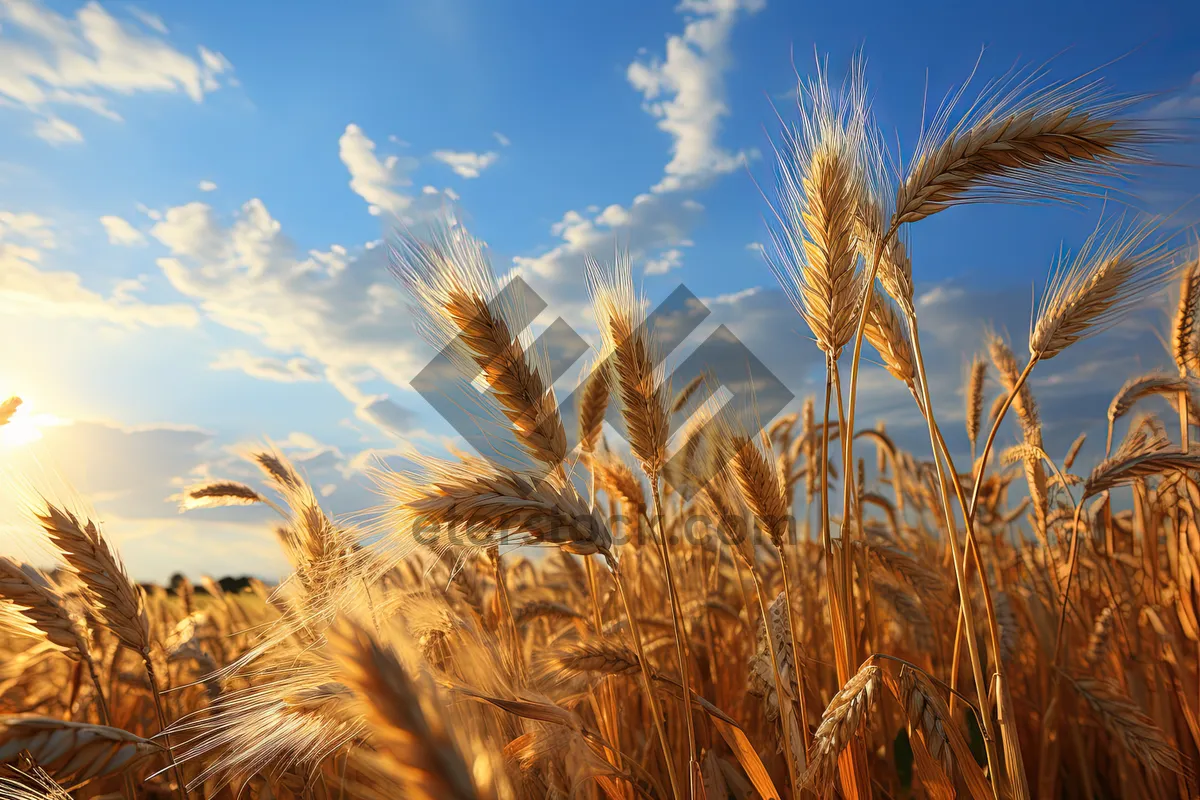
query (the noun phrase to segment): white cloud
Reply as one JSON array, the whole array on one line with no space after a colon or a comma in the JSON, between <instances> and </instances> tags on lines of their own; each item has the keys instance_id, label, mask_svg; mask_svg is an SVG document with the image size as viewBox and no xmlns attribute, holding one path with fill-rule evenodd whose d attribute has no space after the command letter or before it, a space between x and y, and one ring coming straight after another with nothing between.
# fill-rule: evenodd
<instances>
[{"instance_id":1,"label":"white cloud","mask_svg":"<svg viewBox=\"0 0 1200 800\"><path fill-rule=\"evenodd\" d=\"M215 182L208 180L201 180L196 188L203 192L208 192L215 191L218 187Z\"/></svg>"},{"instance_id":2,"label":"white cloud","mask_svg":"<svg viewBox=\"0 0 1200 800\"><path fill-rule=\"evenodd\" d=\"M687 232L697 223L705 206L684 193L698 189L743 162L742 154L732 155L717 144L721 120L730 113L723 100L724 73L730 65L729 38L739 12L755 13L764 6L764 0L684 0L676 10L696 16L686 22L683 34L668 36L666 60L636 61L628 67L627 78L645 96L647 111L659 118L659 127L673 135L672 156L660 181L650 191L636 195L629 205L610 204L606 208L588 207L589 218L572 209L551 227L551 233L562 241L541 255L513 258L517 271L543 279L535 286L560 314L574 302L583 308L579 278L587 255L602 255L619 246L637 260L657 251L659 256L646 261L646 274L661 274L682 263L683 248L692 245Z\"/></svg>"},{"instance_id":3,"label":"white cloud","mask_svg":"<svg viewBox=\"0 0 1200 800\"><path fill-rule=\"evenodd\" d=\"M53 248L54 239L48 223L37 215L0 212L0 307L10 314L29 314L51 317L77 317L129 327L188 327L197 324L198 316L193 307L178 304L156 305L142 302L130 296L132 287L128 281L118 284L110 296L106 297L85 287L79 274L66 271L45 271L40 268L44 250Z\"/></svg>"},{"instance_id":4,"label":"white cloud","mask_svg":"<svg viewBox=\"0 0 1200 800\"><path fill-rule=\"evenodd\" d=\"M683 254L681 250L677 248L672 248L663 252L656 258L647 261L644 271L646 275L660 275L665 274L672 270L682 266Z\"/></svg>"},{"instance_id":5,"label":"white cloud","mask_svg":"<svg viewBox=\"0 0 1200 800\"><path fill-rule=\"evenodd\" d=\"M35 123L34 133L41 139L53 145L63 144L78 143L83 141L82 132L74 125L56 116L50 116Z\"/></svg>"},{"instance_id":6,"label":"white cloud","mask_svg":"<svg viewBox=\"0 0 1200 800\"><path fill-rule=\"evenodd\" d=\"M107 105L112 96L148 92L183 92L195 102L219 88L222 76L228 78L233 68L221 54L199 47L195 57L183 54L158 36L165 28L158 19L141 12L131 12L154 33L121 23L97 2L86 3L69 18L31 0L1 0L0 11L0 102L29 110L41 117L36 129L39 136L56 143L81 140L79 129L57 118L48 109L57 105L74 105L117 121L121 117Z\"/></svg>"},{"instance_id":7,"label":"white cloud","mask_svg":"<svg viewBox=\"0 0 1200 800\"><path fill-rule=\"evenodd\" d=\"M239 371L258 379L279 382L303 382L320 381L321 375L315 364L310 359L294 358L286 360L254 355L245 350L222 351L210 365L211 369L227 371Z\"/></svg>"},{"instance_id":8,"label":"white cloud","mask_svg":"<svg viewBox=\"0 0 1200 800\"><path fill-rule=\"evenodd\" d=\"M506 136L502 133L497 131L493 132L493 136L499 145L503 147L507 147L511 145L511 140Z\"/></svg>"},{"instance_id":9,"label":"white cloud","mask_svg":"<svg viewBox=\"0 0 1200 800\"><path fill-rule=\"evenodd\" d=\"M765 0L685 0L677 10L699 15L688 21L682 34L667 37L666 58L633 62L627 70L628 81L645 96L644 108L659 120L658 127L673 136L672 159L665 168L665 177L652 189L657 192L668 192L690 187L718 175L733 171L746 159L745 153L729 153L717 143L721 119L730 113L724 99L724 73L730 65L729 43L733 26L739 11L753 14L765 7Z\"/></svg>"},{"instance_id":10,"label":"white cloud","mask_svg":"<svg viewBox=\"0 0 1200 800\"><path fill-rule=\"evenodd\" d=\"M304 367L288 367L288 362L255 361L253 366L278 376L280 363L290 375L298 368L313 374L321 370L327 380L353 404L358 417L377 423L393 432L403 414L378 402L388 398L363 387L380 380L399 387L406 386L428 358L411 325L400 288L388 270L386 248L368 248L353 256L340 246L299 255L260 199L246 202L231 223L225 225L208 205L195 202L169 209L149 233L168 248L172 255L157 262L175 289L196 300L207 315L217 323L252 336L270 351L303 359ZM223 363L244 368L250 359L226 355Z\"/></svg>"},{"instance_id":11,"label":"white cloud","mask_svg":"<svg viewBox=\"0 0 1200 800\"><path fill-rule=\"evenodd\" d=\"M145 236L122 217L108 215L100 217L100 221L104 228L111 244L122 246L139 246L145 244Z\"/></svg>"},{"instance_id":12,"label":"white cloud","mask_svg":"<svg viewBox=\"0 0 1200 800\"><path fill-rule=\"evenodd\" d=\"M376 146L357 125L350 123L339 140L339 156L350 173L350 187L368 203L370 214L377 215L384 212L400 215L410 206L411 198L395 191L393 187L405 187L412 184L407 174L417 166L414 159L390 155L381 162L375 152Z\"/></svg>"},{"instance_id":13,"label":"white cloud","mask_svg":"<svg viewBox=\"0 0 1200 800\"><path fill-rule=\"evenodd\" d=\"M498 160L499 156L496 152L479 153L444 150L438 150L432 154L435 159L445 164L461 177L468 179L478 178L482 172Z\"/></svg>"}]
</instances>

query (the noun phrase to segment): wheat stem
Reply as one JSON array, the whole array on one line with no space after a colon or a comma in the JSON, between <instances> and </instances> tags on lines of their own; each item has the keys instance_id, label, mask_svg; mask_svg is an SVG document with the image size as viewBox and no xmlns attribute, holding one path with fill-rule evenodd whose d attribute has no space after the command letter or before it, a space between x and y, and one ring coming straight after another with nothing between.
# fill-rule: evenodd
<instances>
[{"instance_id":1,"label":"wheat stem","mask_svg":"<svg viewBox=\"0 0 1200 800\"><path fill-rule=\"evenodd\" d=\"M741 550L734 547L735 557L742 559L743 563L750 575L754 586L756 599L763 620L765 636L771 660L777 697L780 708L780 721L783 734L783 746L790 782L794 797L799 797L799 777L796 772L796 767L787 716L783 713L785 704L789 702L779 670L779 660L769 614L763 598L763 591L760 580L752 565ZM798 676L798 691L804 691ZM807 722L802 719L801 728L807 728Z\"/></svg>"},{"instance_id":2,"label":"wheat stem","mask_svg":"<svg viewBox=\"0 0 1200 800\"><path fill-rule=\"evenodd\" d=\"M916 358L926 420L937 473L941 500L965 627L968 650L975 679L977 693L982 713L984 740L994 798L999 800L999 758L996 752L995 737L990 714L986 707L988 691L977 646L976 632L954 524L954 514L947 489L946 478L943 469L936 424L919 338L919 329L914 315L909 318L914 353ZM968 543L972 539L968 522L967 527ZM980 564L981 580L987 580ZM997 650L995 657L998 664L1001 656ZM949 479L957 483L957 473Z\"/></svg>"},{"instance_id":3,"label":"wheat stem","mask_svg":"<svg viewBox=\"0 0 1200 800\"><path fill-rule=\"evenodd\" d=\"M661 747L674 799L682 800L672 754L663 727L663 715L655 693L654 682L643 646L641 630L629 601L620 569L616 560L609 554L605 552L605 558L624 608L641 669L643 680L643 688Z\"/></svg>"},{"instance_id":4,"label":"wheat stem","mask_svg":"<svg viewBox=\"0 0 1200 800\"><path fill-rule=\"evenodd\" d=\"M160 687L149 651L142 654L153 699L159 728L162 733L166 752L171 764L178 787L179 800L187 800L187 789L181 767L175 757L169 736L166 732L168 724L162 701Z\"/></svg>"},{"instance_id":5,"label":"wheat stem","mask_svg":"<svg viewBox=\"0 0 1200 800\"><path fill-rule=\"evenodd\" d=\"M695 797L695 784L696 743L693 717L690 702L685 698L693 691L691 679L690 658L686 642L682 610L679 602L673 567L671 561L664 516L661 503L661 495L657 475L647 475L651 482L654 507L671 609L677 655L680 665L681 680L685 693L684 711L688 745L689 797Z\"/></svg>"}]
</instances>

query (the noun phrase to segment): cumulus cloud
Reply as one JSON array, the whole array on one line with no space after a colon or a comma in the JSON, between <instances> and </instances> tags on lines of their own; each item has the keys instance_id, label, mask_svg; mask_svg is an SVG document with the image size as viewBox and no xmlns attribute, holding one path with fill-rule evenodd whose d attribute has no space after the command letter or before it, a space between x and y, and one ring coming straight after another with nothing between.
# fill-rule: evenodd
<instances>
[{"instance_id":1,"label":"cumulus cloud","mask_svg":"<svg viewBox=\"0 0 1200 800\"><path fill-rule=\"evenodd\" d=\"M222 351L210 365L212 369L226 371L239 371L257 379L279 382L307 382L321 380L321 374L312 361L304 358L294 358L285 360L262 356L257 356L245 350Z\"/></svg>"},{"instance_id":2,"label":"cumulus cloud","mask_svg":"<svg viewBox=\"0 0 1200 800\"><path fill-rule=\"evenodd\" d=\"M208 192L215 191L218 187L215 182L208 180L201 180L196 188L203 192Z\"/></svg>"},{"instance_id":3,"label":"cumulus cloud","mask_svg":"<svg viewBox=\"0 0 1200 800\"><path fill-rule=\"evenodd\" d=\"M160 38L166 27L155 17L139 11L132 12L143 27L130 26L113 17L99 2L88 2L69 18L31 0L3 0L0 4L0 99L7 105L23 108L39 116L34 132L48 141L59 143L83 140L79 129L50 112L54 106L75 106L117 121L121 116L108 105L113 96L144 92L182 92L196 102L220 86L222 78L228 79L233 67L221 54L200 46L195 56L187 55Z\"/></svg>"},{"instance_id":4,"label":"cumulus cloud","mask_svg":"<svg viewBox=\"0 0 1200 800\"><path fill-rule=\"evenodd\" d=\"M685 193L697 190L742 163L743 154L731 154L718 143L721 122L730 112L724 100L724 74L731 65L729 45L732 30L739 16L761 10L765 0L685 0L676 9L689 16L682 34L668 36L665 57L633 62L626 71L629 82L645 97L647 111L658 119L660 128L672 135L671 158L660 181L647 192L637 194L627 206L612 203L603 209L569 210L550 232L562 241L539 255L513 258L516 270L539 280L534 285L560 314L583 301L578 279L587 256L612 251L616 242L645 266L646 274L662 274L682 264L684 249L691 244L688 233L699 221L703 206Z\"/></svg>"},{"instance_id":5,"label":"cumulus cloud","mask_svg":"<svg viewBox=\"0 0 1200 800\"><path fill-rule=\"evenodd\" d=\"M498 160L499 156L496 152L479 153L466 151L437 150L432 154L434 158L450 167L456 174L466 179L478 178L482 172Z\"/></svg>"},{"instance_id":6,"label":"cumulus cloud","mask_svg":"<svg viewBox=\"0 0 1200 800\"><path fill-rule=\"evenodd\" d=\"M652 191L670 192L700 184L714 176L731 172L744 162L747 154L727 152L717 142L721 119L730 113L724 99L724 74L731 64L729 47L732 30L739 13L754 14L766 6L764 0L686 0L677 9L697 16L688 21L682 34L668 36L665 58L634 62L627 68L627 77L631 85L643 94L645 109L659 120L658 127L672 136L672 158L665 168L665 175Z\"/></svg>"},{"instance_id":7,"label":"cumulus cloud","mask_svg":"<svg viewBox=\"0 0 1200 800\"><path fill-rule=\"evenodd\" d=\"M375 142L368 138L359 126L351 123L346 128L339 140L339 155L351 176L350 185L353 191L368 203L370 214L375 215L385 212L402 216L412 203L412 198L396 191L396 187L406 187L412 184L408 174L416 167L416 160L389 154L381 161L377 155Z\"/></svg>"},{"instance_id":8,"label":"cumulus cloud","mask_svg":"<svg viewBox=\"0 0 1200 800\"><path fill-rule=\"evenodd\" d=\"M132 285L128 282L118 284L108 298L85 287L79 274L66 271L45 271L41 267L44 251L54 247L54 238L48 222L36 215L0 212L0 304L8 313L58 317L74 317L110 323L125 327L189 327L198 323L198 315L192 306L177 304L156 305L143 302L131 296Z\"/></svg>"},{"instance_id":9,"label":"cumulus cloud","mask_svg":"<svg viewBox=\"0 0 1200 800\"><path fill-rule=\"evenodd\" d=\"M195 202L168 209L149 233L171 252L157 262L174 288L197 302L212 321L256 338L268 350L291 357L290 361L227 353L217 362L228 368L250 368L274 380L319 372L354 405L356 415L392 433L412 425L407 412L387 399L386 395L367 387L379 381L404 388L430 356L412 328L400 288L388 270L385 248L366 248L355 254L336 244L326 251L297 252L265 205L258 199L247 202L229 223L222 222L210 206Z\"/></svg>"},{"instance_id":10,"label":"cumulus cloud","mask_svg":"<svg viewBox=\"0 0 1200 800\"><path fill-rule=\"evenodd\" d=\"M135 246L144 245L146 240L144 235L123 218L116 216L108 215L100 217L100 221L104 228L110 243L119 246Z\"/></svg>"},{"instance_id":11,"label":"cumulus cloud","mask_svg":"<svg viewBox=\"0 0 1200 800\"><path fill-rule=\"evenodd\" d=\"M683 260L683 252L677 248L671 248L664 251L657 257L646 262L644 271L646 275L662 275L667 273L682 266Z\"/></svg>"}]
</instances>

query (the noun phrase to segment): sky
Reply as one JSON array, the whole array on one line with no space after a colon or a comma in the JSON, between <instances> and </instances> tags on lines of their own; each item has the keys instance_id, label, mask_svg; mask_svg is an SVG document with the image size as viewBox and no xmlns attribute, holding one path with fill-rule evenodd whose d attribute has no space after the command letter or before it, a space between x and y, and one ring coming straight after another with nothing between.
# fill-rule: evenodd
<instances>
[{"instance_id":1,"label":"sky","mask_svg":"<svg viewBox=\"0 0 1200 800\"><path fill-rule=\"evenodd\" d=\"M410 449L444 454L454 432L409 384L433 353L420 339L380 242L389 218L418 224L452 211L488 248L497 272L518 271L549 306L534 328L561 316L588 339L594 332L582 274L584 258L628 250L639 286L656 302L682 283L712 310L690 347L725 323L798 398L819 388L822 361L762 257L782 125L795 121L795 86L822 58L836 77L862 52L877 122L901 157L910 153L925 115L978 67L977 86L1017 65L1046 65L1052 79L1069 79L1095 69L1115 94L1147 96L1138 108L1181 134L1162 159L1180 165L1148 171L1120 199L1181 229L1198 221L1191 200L1200 150L1186 132L1200 111L1200 8L1193 3L1041 2L1011 1L1005 11L950 2L802 4L773 0L618 0L606 3L464 0L327 4L310 2L90 3L0 0L0 398L19 394L26 403L0 437L0 470L53 476L90 502L137 579L163 580L172 572L277 576L287 568L261 509L178 512L174 495L191 482L218 477L257 480L242 455L268 440L298 463L334 513L347 516L380 503L364 470ZM945 428L962 430L962 370L988 322L1024 346L1032 301L1061 247L1076 247L1116 203L1072 207L973 206L954 209L913 227L910 238L933 395ZM1168 324L1161 306L1077 348L1034 374L1052 455L1086 429L1102 440L1107 399L1127 376L1169 362L1158 337ZM863 371L860 419L884 417L903 445L921 448L921 419L900 387L872 363Z\"/></svg>"}]
</instances>

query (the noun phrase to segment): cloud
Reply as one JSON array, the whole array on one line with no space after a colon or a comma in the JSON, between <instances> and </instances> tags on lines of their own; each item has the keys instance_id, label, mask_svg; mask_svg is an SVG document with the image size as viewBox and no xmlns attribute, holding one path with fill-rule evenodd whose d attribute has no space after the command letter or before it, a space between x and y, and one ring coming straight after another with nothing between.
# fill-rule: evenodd
<instances>
[{"instance_id":1,"label":"cloud","mask_svg":"<svg viewBox=\"0 0 1200 800\"><path fill-rule=\"evenodd\" d=\"M34 133L42 140L53 145L77 143L84 141L82 132L74 125L56 116L50 116L35 123Z\"/></svg>"},{"instance_id":2,"label":"cloud","mask_svg":"<svg viewBox=\"0 0 1200 800\"><path fill-rule=\"evenodd\" d=\"M500 146L507 147L511 145L511 140L506 136L502 133L497 131L492 134L493 136Z\"/></svg>"},{"instance_id":3,"label":"cloud","mask_svg":"<svg viewBox=\"0 0 1200 800\"><path fill-rule=\"evenodd\" d=\"M149 233L170 250L170 256L157 261L173 288L197 302L208 317L221 325L254 337L264 348L305 364L300 368L270 359L225 354L222 363L233 368L251 365L273 375L323 372L326 379L353 404L359 417L382 425L389 433L410 424L400 412L378 403L387 397L367 387L380 382L404 388L430 355L413 330L401 290L388 270L386 248L369 247L352 254L339 245L299 254L260 199L249 200L229 223L221 221L210 206L196 202L168 209Z\"/></svg>"},{"instance_id":4,"label":"cloud","mask_svg":"<svg viewBox=\"0 0 1200 800\"><path fill-rule=\"evenodd\" d=\"M59 119L48 110L55 106L75 106L117 121L121 117L107 105L113 96L147 92L183 92L195 102L219 88L221 80L232 72L232 65L220 54L199 46L195 58L179 51L159 37L166 30L159 19L138 11L130 12L146 27L138 28L121 23L96 1L79 7L72 19L31 0L1 0L0 13L0 102L28 110L40 118L35 129L38 135L56 144L83 139L78 128Z\"/></svg>"},{"instance_id":5,"label":"cloud","mask_svg":"<svg viewBox=\"0 0 1200 800\"><path fill-rule=\"evenodd\" d=\"M256 356L245 350L222 351L210 365L211 369L227 371L239 371L257 379L281 382L300 382L319 381L322 375L311 360L300 358L284 360L263 356Z\"/></svg>"},{"instance_id":6,"label":"cloud","mask_svg":"<svg viewBox=\"0 0 1200 800\"><path fill-rule=\"evenodd\" d=\"M663 178L647 192L637 194L627 206L611 204L602 210L586 210L590 217L571 209L550 230L561 242L539 255L515 257L514 265L521 274L539 279L534 288L545 296L556 314L583 309L580 276L587 256L612 252L618 244L637 261L644 261L647 274L661 274L682 263L683 248L691 245L689 233L698 222L704 207L685 192L698 190L742 162L742 154L732 155L717 143L721 120L730 113L723 99L724 73L732 63L728 52L731 30L740 12L755 13L764 6L764 0L684 0L676 10L695 15L686 22L683 34L668 36L666 58L632 62L627 71L627 79L646 99L646 110L659 119L659 127L672 135L671 160L665 165Z\"/></svg>"},{"instance_id":7,"label":"cloud","mask_svg":"<svg viewBox=\"0 0 1200 800\"><path fill-rule=\"evenodd\" d=\"M108 215L100 217L100 221L104 228L111 244L122 246L138 246L146 244L145 236L127 221L120 217Z\"/></svg>"},{"instance_id":8,"label":"cloud","mask_svg":"<svg viewBox=\"0 0 1200 800\"><path fill-rule=\"evenodd\" d=\"M381 162L375 152L376 146L357 125L350 123L339 140L339 156L351 175L350 185L353 191L368 203L370 214L375 215L385 212L401 215L408 209L412 201L410 197L395 191L394 187L406 187L412 184L408 174L417 166L414 159L390 155Z\"/></svg>"},{"instance_id":9,"label":"cloud","mask_svg":"<svg viewBox=\"0 0 1200 800\"><path fill-rule=\"evenodd\" d=\"M158 305L145 303L130 296L135 287L128 281L118 284L110 296L106 297L85 287L79 274L66 271L45 271L40 268L44 250L53 248L54 240L48 223L37 215L0 212L0 306L10 313L57 317L73 317L110 323L126 327L191 327L199 321L195 308L181 304Z\"/></svg>"},{"instance_id":10,"label":"cloud","mask_svg":"<svg viewBox=\"0 0 1200 800\"><path fill-rule=\"evenodd\" d=\"M201 180L196 188L203 192L208 192L215 191L218 187L215 182L208 180Z\"/></svg>"},{"instance_id":11,"label":"cloud","mask_svg":"<svg viewBox=\"0 0 1200 800\"><path fill-rule=\"evenodd\" d=\"M672 248L663 252L656 258L647 261L644 269L645 275L661 275L678 268L682 266L683 252L677 248Z\"/></svg>"},{"instance_id":12,"label":"cloud","mask_svg":"<svg viewBox=\"0 0 1200 800\"><path fill-rule=\"evenodd\" d=\"M498 160L499 156L496 152L477 153L473 152L463 152L444 150L438 150L432 154L434 158L450 167L456 174L466 179L479 178L482 172Z\"/></svg>"},{"instance_id":13,"label":"cloud","mask_svg":"<svg viewBox=\"0 0 1200 800\"><path fill-rule=\"evenodd\" d=\"M717 143L721 119L730 113L724 99L724 74L731 62L729 47L732 29L739 12L755 13L765 7L765 0L686 0L677 7L680 11L697 15L688 21L682 34L668 36L665 58L633 62L625 73L631 85L643 94L645 110L659 120L658 127L672 136L672 160L666 165L664 178L652 189L656 192L670 192L700 184L714 176L731 172L744 162L746 153L729 153Z\"/></svg>"}]
</instances>

